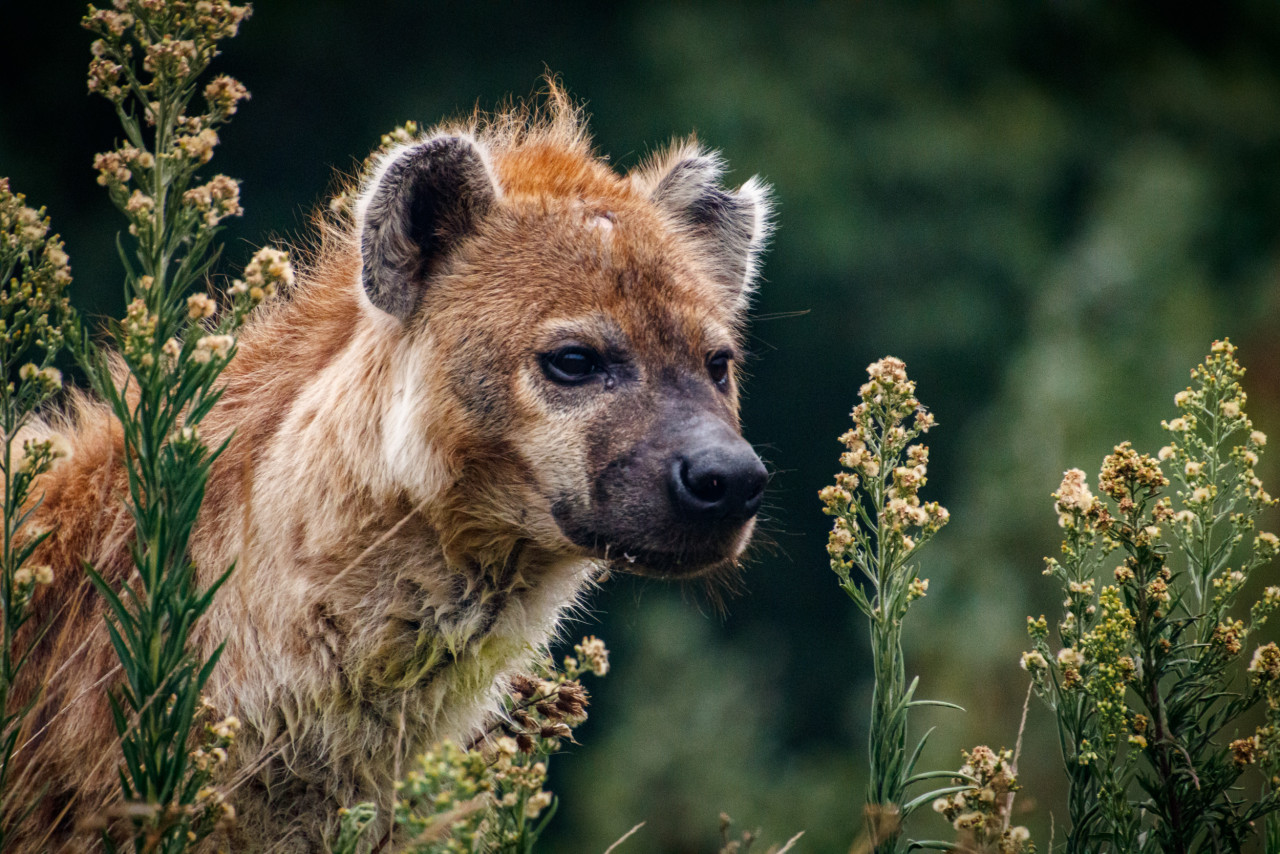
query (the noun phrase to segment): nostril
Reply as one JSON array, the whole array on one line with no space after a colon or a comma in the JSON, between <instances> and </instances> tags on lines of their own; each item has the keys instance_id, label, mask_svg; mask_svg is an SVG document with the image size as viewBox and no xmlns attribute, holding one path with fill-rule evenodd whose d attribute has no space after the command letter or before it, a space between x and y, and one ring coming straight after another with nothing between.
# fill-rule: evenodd
<instances>
[{"instance_id":1,"label":"nostril","mask_svg":"<svg viewBox=\"0 0 1280 854\"><path fill-rule=\"evenodd\" d=\"M680 476L685 487L694 497L701 501L712 505L720 503L725 497L728 490L728 479L725 474L713 468L697 470L691 468L687 460L682 460L680 468Z\"/></svg>"},{"instance_id":2,"label":"nostril","mask_svg":"<svg viewBox=\"0 0 1280 854\"><path fill-rule=\"evenodd\" d=\"M736 448L713 447L694 452L678 459L673 467L671 481L675 507L681 515L692 520L715 521L726 519L746 520L758 512L767 478L767 470L747 445L744 453Z\"/></svg>"}]
</instances>

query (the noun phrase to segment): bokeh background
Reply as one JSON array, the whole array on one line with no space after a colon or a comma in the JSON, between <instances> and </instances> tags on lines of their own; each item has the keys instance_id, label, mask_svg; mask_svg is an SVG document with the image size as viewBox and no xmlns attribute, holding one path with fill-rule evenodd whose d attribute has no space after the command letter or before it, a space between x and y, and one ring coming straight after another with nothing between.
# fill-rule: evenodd
<instances>
[{"instance_id":1,"label":"bokeh background","mask_svg":"<svg viewBox=\"0 0 1280 854\"><path fill-rule=\"evenodd\" d=\"M969 712L920 716L917 727L941 725L924 764L955 768L960 746L1014 744L1028 680L1017 666L1027 614L1055 613L1057 595L1038 571L1059 538L1049 496L1068 466L1092 470L1121 438L1154 451L1176 393L1213 338L1228 335L1241 347L1253 419L1280 440L1280 10L1275 0L1191 4L1111 0L723 3L454 3L263 0L215 68L243 79L254 95L224 132L212 169L243 179L244 217L230 226L223 270L235 271L264 240L305 236L310 213L392 126L411 118L423 123L532 92L548 67L587 105L598 148L623 170L673 136L693 132L725 152L737 182L759 172L776 187L779 226L756 308L745 407L746 432L774 468L761 546L746 571L744 589L720 615L697 591L620 577L607 585L574 635L600 633L614 650L614 672L595 684L591 719L551 771L562 802L546 851L600 852L639 820L649 823L622 851L714 852L720 811L776 842L805 829L799 851L845 852L859 825L869 671L864 625L828 570L817 490L829 481L865 365L886 353L902 357L937 418L928 495L951 508L952 522L923 555L931 592L910 614L908 671L922 675L922 695L960 702ZM108 104L85 93L89 35L77 27L81 5L67 0L0 0L0 173L50 213L72 256L77 304L89 314L114 315L123 305L114 241L122 222L92 178L91 155L112 146L118 132ZM1033 704L1024 745L1021 817L1046 844L1050 814L1065 820L1051 718ZM914 826L921 837L945 836L947 827L930 813ZM1263 477L1279 493L1274 449Z\"/></svg>"}]
</instances>

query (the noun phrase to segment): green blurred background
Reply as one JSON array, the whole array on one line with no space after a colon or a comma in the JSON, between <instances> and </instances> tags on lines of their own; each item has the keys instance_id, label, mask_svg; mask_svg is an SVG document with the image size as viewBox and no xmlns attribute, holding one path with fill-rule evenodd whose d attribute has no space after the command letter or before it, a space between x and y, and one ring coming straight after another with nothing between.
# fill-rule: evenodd
<instances>
[{"instance_id":1,"label":"green blurred background","mask_svg":"<svg viewBox=\"0 0 1280 854\"><path fill-rule=\"evenodd\" d=\"M424 123L533 91L547 66L587 105L599 149L624 169L670 138L693 131L726 154L737 182L759 172L776 187L779 229L766 265L751 336L745 431L774 469L759 550L723 617L696 591L619 577L593 599L591 613L566 636L600 633L613 649L615 671L594 685L593 716L551 771L563 803L545 851L599 852L639 820L649 823L622 851L713 852L720 810L774 842L807 830L799 851L846 851L859 825L869 671L864 625L828 570L817 490L829 481L864 366L885 353L902 357L937 418L928 495L950 507L953 522L924 554L930 594L910 615L908 671L922 675L922 695L960 702L970 711L920 717L943 727L924 763L955 768L960 746L1014 744L1027 680L1017 666L1026 614L1054 613L1057 596L1038 570L1059 537L1049 495L1068 466L1094 471L1112 444L1128 437L1149 451L1162 444L1158 424L1212 338L1228 335L1242 348L1253 419L1280 440L1280 3L1270 0L1196 4L1103 0L795 3L444 3L263 0L215 68L242 78L254 95L227 129L211 169L241 178L246 216L229 227L225 270L236 270L267 237L298 238L339 172L351 173L384 131L409 118ZM93 180L92 153L110 148L118 133L108 103L84 94L89 35L78 28L79 3L0 1L0 173L50 213L72 256L77 304L88 313L115 314L122 306L114 243L121 221ZM1051 718L1033 704L1022 762L1024 820L1047 843L1050 812L1065 821ZM919 836L946 836L947 827L931 813L914 825ZM1274 448L1262 474L1278 493Z\"/></svg>"}]
</instances>

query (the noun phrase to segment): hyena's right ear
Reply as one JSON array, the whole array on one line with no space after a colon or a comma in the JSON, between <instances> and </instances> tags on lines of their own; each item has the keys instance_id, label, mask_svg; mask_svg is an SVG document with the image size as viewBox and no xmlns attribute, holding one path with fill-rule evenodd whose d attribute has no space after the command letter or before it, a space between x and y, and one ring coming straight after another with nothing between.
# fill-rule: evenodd
<instances>
[{"instance_id":1,"label":"hyena's right ear","mask_svg":"<svg viewBox=\"0 0 1280 854\"><path fill-rule=\"evenodd\" d=\"M442 135L391 151L380 163L357 203L357 223L362 259L362 275L365 292L375 307L405 322L418 305L425 279L445 256L478 225L494 206L500 194L483 151L473 139L464 135Z\"/></svg>"},{"instance_id":2,"label":"hyena's right ear","mask_svg":"<svg viewBox=\"0 0 1280 854\"><path fill-rule=\"evenodd\" d=\"M771 190L757 177L753 177L736 190L725 189L720 182L726 165L718 153L706 150L692 141L671 148L632 173L632 181L687 234L701 247L714 272L724 285L727 298L737 311L745 309L754 289L762 252L771 230Z\"/></svg>"}]
</instances>

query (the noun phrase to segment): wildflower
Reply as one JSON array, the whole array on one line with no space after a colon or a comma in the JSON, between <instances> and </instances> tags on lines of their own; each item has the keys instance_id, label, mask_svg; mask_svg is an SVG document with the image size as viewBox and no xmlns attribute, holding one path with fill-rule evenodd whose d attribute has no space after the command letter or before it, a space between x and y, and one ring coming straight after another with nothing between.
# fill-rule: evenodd
<instances>
[{"instance_id":1,"label":"wildflower","mask_svg":"<svg viewBox=\"0 0 1280 854\"><path fill-rule=\"evenodd\" d=\"M819 497L827 508L829 512L837 511L841 508L848 505L852 500L852 495L846 488L835 485L825 487L819 491Z\"/></svg>"},{"instance_id":2,"label":"wildflower","mask_svg":"<svg viewBox=\"0 0 1280 854\"><path fill-rule=\"evenodd\" d=\"M909 602L917 600L925 596L929 585L929 580L917 578L912 581L908 588L908 594L907 598Z\"/></svg>"},{"instance_id":3,"label":"wildflower","mask_svg":"<svg viewBox=\"0 0 1280 854\"><path fill-rule=\"evenodd\" d=\"M217 134L211 129L207 128L196 134L179 137L175 144L176 152L200 164L207 163L213 157L213 150L219 141Z\"/></svg>"},{"instance_id":4,"label":"wildflower","mask_svg":"<svg viewBox=\"0 0 1280 854\"><path fill-rule=\"evenodd\" d=\"M1203 468L1203 463L1196 461L1188 461L1184 468L1184 473L1189 478L1199 477Z\"/></svg>"},{"instance_id":5,"label":"wildflower","mask_svg":"<svg viewBox=\"0 0 1280 854\"><path fill-rule=\"evenodd\" d=\"M595 636L590 636L583 639L581 644L575 646L575 650L580 658L588 662L588 669L595 675L601 677L606 676L610 669L609 654L604 642Z\"/></svg>"},{"instance_id":6,"label":"wildflower","mask_svg":"<svg viewBox=\"0 0 1280 854\"><path fill-rule=\"evenodd\" d=\"M190 189L183 194L183 202L202 215L203 222L209 227L215 226L226 217L243 215L243 209L239 203L239 182L224 175L217 175L206 184Z\"/></svg>"},{"instance_id":7,"label":"wildflower","mask_svg":"<svg viewBox=\"0 0 1280 854\"><path fill-rule=\"evenodd\" d=\"M1081 686L1083 683L1083 678L1078 668L1072 667L1064 667L1062 673L1062 689L1068 691Z\"/></svg>"},{"instance_id":8,"label":"wildflower","mask_svg":"<svg viewBox=\"0 0 1280 854\"><path fill-rule=\"evenodd\" d=\"M1235 400L1229 400L1222 403L1221 408L1223 415L1229 418L1235 418L1240 415L1241 409L1239 401Z\"/></svg>"},{"instance_id":9,"label":"wildflower","mask_svg":"<svg viewBox=\"0 0 1280 854\"><path fill-rule=\"evenodd\" d=\"M135 18L130 13L106 9L94 9L85 19L85 26L97 32L117 37L122 36L127 28L132 27Z\"/></svg>"},{"instance_id":10,"label":"wildflower","mask_svg":"<svg viewBox=\"0 0 1280 854\"><path fill-rule=\"evenodd\" d=\"M34 574L32 568L23 565L13 572L13 583L20 589L30 587L34 580Z\"/></svg>"},{"instance_id":11,"label":"wildflower","mask_svg":"<svg viewBox=\"0 0 1280 854\"><path fill-rule=\"evenodd\" d=\"M134 190L125 205L126 212L131 214L144 216L150 213L154 208L154 201L150 196L143 193L139 190Z\"/></svg>"},{"instance_id":12,"label":"wildflower","mask_svg":"<svg viewBox=\"0 0 1280 854\"><path fill-rule=\"evenodd\" d=\"M208 296L202 293L198 293L189 297L187 302L188 306L188 317L193 320L197 320L212 317L216 311L216 303Z\"/></svg>"},{"instance_id":13,"label":"wildflower","mask_svg":"<svg viewBox=\"0 0 1280 854\"><path fill-rule=\"evenodd\" d=\"M1177 393L1174 399L1175 405L1181 408L1185 408L1189 402L1190 404L1193 394L1193 390L1189 388Z\"/></svg>"},{"instance_id":14,"label":"wildflower","mask_svg":"<svg viewBox=\"0 0 1280 854\"><path fill-rule=\"evenodd\" d=\"M1256 760L1258 751L1260 747L1260 740L1256 735L1249 738L1243 738L1232 741L1230 747L1234 764L1238 767L1253 764Z\"/></svg>"},{"instance_id":15,"label":"wildflower","mask_svg":"<svg viewBox=\"0 0 1280 854\"><path fill-rule=\"evenodd\" d=\"M226 359L229 352L236 342L232 335L204 335L196 344L196 352L192 352L192 358L197 364L204 365L215 359Z\"/></svg>"},{"instance_id":16,"label":"wildflower","mask_svg":"<svg viewBox=\"0 0 1280 854\"><path fill-rule=\"evenodd\" d=\"M1073 581L1069 582L1068 587L1069 592L1075 596L1085 597L1092 596L1094 589L1094 581L1091 579L1081 582Z\"/></svg>"},{"instance_id":17,"label":"wildflower","mask_svg":"<svg viewBox=\"0 0 1280 854\"><path fill-rule=\"evenodd\" d=\"M1280 550L1280 540L1275 533L1268 532L1261 532L1255 538L1255 548L1263 559L1273 556Z\"/></svg>"},{"instance_id":18,"label":"wildflower","mask_svg":"<svg viewBox=\"0 0 1280 854\"><path fill-rule=\"evenodd\" d=\"M93 168L100 173L97 180L100 185L105 186L124 184L130 180L132 173L128 167L129 158L124 154L127 148L119 151L96 154L93 161Z\"/></svg>"},{"instance_id":19,"label":"wildflower","mask_svg":"<svg viewBox=\"0 0 1280 854\"><path fill-rule=\"evenodd\" d=\"M103 95L113 101L118 100L123 94L123 90L120 85L121 75L124 70L122 66L105 58L96 57L90 62L87 86L89 92ZM102 44L99 40L95 45Z\"/></svg>"},{"instance_id":20,"label":"wildflower","mask_svg":"<svg viewBox=\"0 0 1280 854\"><path fill-rule=\"evenodd\" d=\"M1161 604L1167 604L1171 601L1172 595L1168 588L1168 584L1166 580L1162 578L1155 578L1147 585L1147 593L1150 598Z\"/></svg>"},{"instance_id":21,"label":"wildflower","mask_svg":"<svg viewBox=\"0 0 1280 854\"><path fill-rule=\"evenodd\" d=\"M1175 449L1173 446L1167 445L1160 448L1157 454L1157 458L1161 461L1166 461L1174 455Z\"/></svg>"},{"instance_id":22,"label":"wildflower","mask_svg":"<svg viewBox=\"0 0 1280 854\"><path fill-rule=\"evenodd\" d=\"M1240 620L1224 622L1215 627L1211 637L1211 642L1222 648L1228 656L1235 656L1242 650L1242 636L1245 628Z\"/></svg>"},{"instance_id":23,"label":"wildflower","mask_svg":"<svg viewBox=\"0 0 1280 854\"><path fill-rule=\"evenodd\" d=\"M1087 484L1085 473L1079 469L1071 469L1064 473L1063 479L1058 490L1054 495L1059 512L1065 514L1086 512L1092 505L1094 498Z\"/></svg>"},{"instance_id":24,"label":"wildflower","mask_svg":"<svg viewBox=\"0 0 1280 854\"><path fill-rule=\"evenodd\" d=\"M1144 750L1148 745L1147 739L1143 735L1135 734L1128 737L1127 743L1139 750Z\"/></svg>"},{"instance_id":25,"label":"wildflower","mask_svg":"<svg viewBox=\"0 0 1280 854\"><path fill-rule=\"evenodd\" d=\"M1112 453L1105 458L1099 481L1101 490L1120 504L1121 511L1125 511L1125 500L1133 501L1137 497L1136 492L1141 491L1151 497L1169 482L1163 475L1157 461L1144 454L1138 454L1127 441L1115 446Z\"/></svg>"},{"instance_id":26,"label":"wildflower","mask_svg":"<svg viewBox=\"0 0 1280 854\"><path fill-rule=\"evenodd\" d=\"M1048 669L1048 662L1044 661L1044 657L1033 649L1028 652L1023 653L1023 661L1020 662L1024 670L1030 673L1034 673Z\"/></svg>"},{"instance_id":27,"label":"wildflower","mask_svg":"<svg viewBox=\"0 0 1280 854\"><path fill-rule=\"evenodd\" d=\"M1085 657L1079 650L1072 647L1065 647L1057 654L1057 661L1060 666L1066 668L1079 668L1083 665Z\"/></svg>"},{"instance_id":28,"label":"wildflower","mask_svg":"<svg viewBox=\"0 0 1280 854\"><path fill-rule=\"evenodd\" d=\"M536 819L542 811L552 803L553 797L550 791L542 790L536 793L526 801L525 810L526 817L532 819Z\"/></svg>"},{"instance_id":29,"label":"wildflower","mask_svg":"<svg viewBox=\"0 0 1280 854\"><path fill-rule=\"evenodd\" d=\"M192 72L192 62L197 58L197 45L191 40L176 40L166 37L146 47L143 60L143 70L158 76L187 77Z\"/></svg>"},{"instance_id":30,"label":"wildflower","mask_svg":"<svg viewBox=\"0 0 1280 854\"><path fill-rule=\"evenodd\" d=\"M1273 682L1280 678L1280 648L1273 642L1257 648L1253 656L1247 671L1254 677L1255 682Z\"/></svg>"},{"instance_id":31,"label":"wildflower","mask_svg":"<svg viewBox=\"0 0 1280 854\"><path fill-rule=\"evenodd\" d=\"M54 579L54 573L52 567L46 564L34 566L31 571L34 582L39 585L48 585L52 583Z\"/></svg>"},{"instance_id":32,"label":"wildflower","mask_svg":"<svg viewBox=\"0 0 1280 854\"><path fill-rule=\"evenodd\" d=\"M234 739L241 727L241 723L237 716L229 715L214 725L210 727L210 732L215 736L220 739L229 741Z\"/></svg>"},{"instance_id":33,"label":"wildflower","mask_svg":"<svg viewBox=\"0 0 1280 854\"><path fill-rule=\"evenodd\" d=\"M836 520L836 524L829 536L827 551L832 558L843 558L853 543L853 536L846 524L839 524L846 521L842 518Z\"/></svg>"},{"instance_id":34,"label":"wildflower","mask_svg":"<svg viewBox=\"0 0 1280 854\"><path fill-rule=\"evenodd\" d=\"M1261 447L1266 445L1267 439L1266 434L1261 431L1254 430L1250 434L1250 441L1255 445Z\"/></svg>"},{"instance_id":35,"label":"wildflower","mask_svg":"<svg viewBox=\"0 0 1280 854\"><path fill-rule=\"evenodd\" d=\"M920 467L899 466L893 470L893 476L896 489L904 493L914 493L922 485L924 478Z\"/></svg>"},{"instance_id":36,"label":"wildflower","mask_svg":"<svg viewBox=\"0 0 1280 854\"><path fill-rule=\"evenodd\" d=\"M1172 432L1185 432L1190 429L1190 425L1188 419L1179 417L1163 423L1164 428Z\"/></svg>"},{"instance_id":37,"label":"wildflower","mask_svg":"<svg viewBox=\"0 0 1280 854\"><path fill-rule=\"evenodd\" d=\"M264 247L256 252L245 269L244 283L248 290L251 302L255 304L274 295L278 287L291 288L294 282L294 272L290 263L288 253L271 247Z\"/></svg>"},{"instance_id":38,"label":"wildflower","mask_svg":"<svg viewBox=\"0 0 1280 854\"><path fill-rule=\"evenodd\" d=\"M232 115L237 111L239 102L250 97L248 90L238 81L226 75L220 75L212 80L204 89L204 95L213 112L224 120Z\"/></svg>"},{"instance_id":39,"label":"wildflower","mask_svg":"<svg viewBox=\"0 0 1280 854\"><path fill-rule=\"evenodd\" d=\"M877 380L885 380L897 383L903 383L908 381L904 362L894 357L886 357L868 366L867 372L870 377Z\"/></svg>"}]
</instances>

